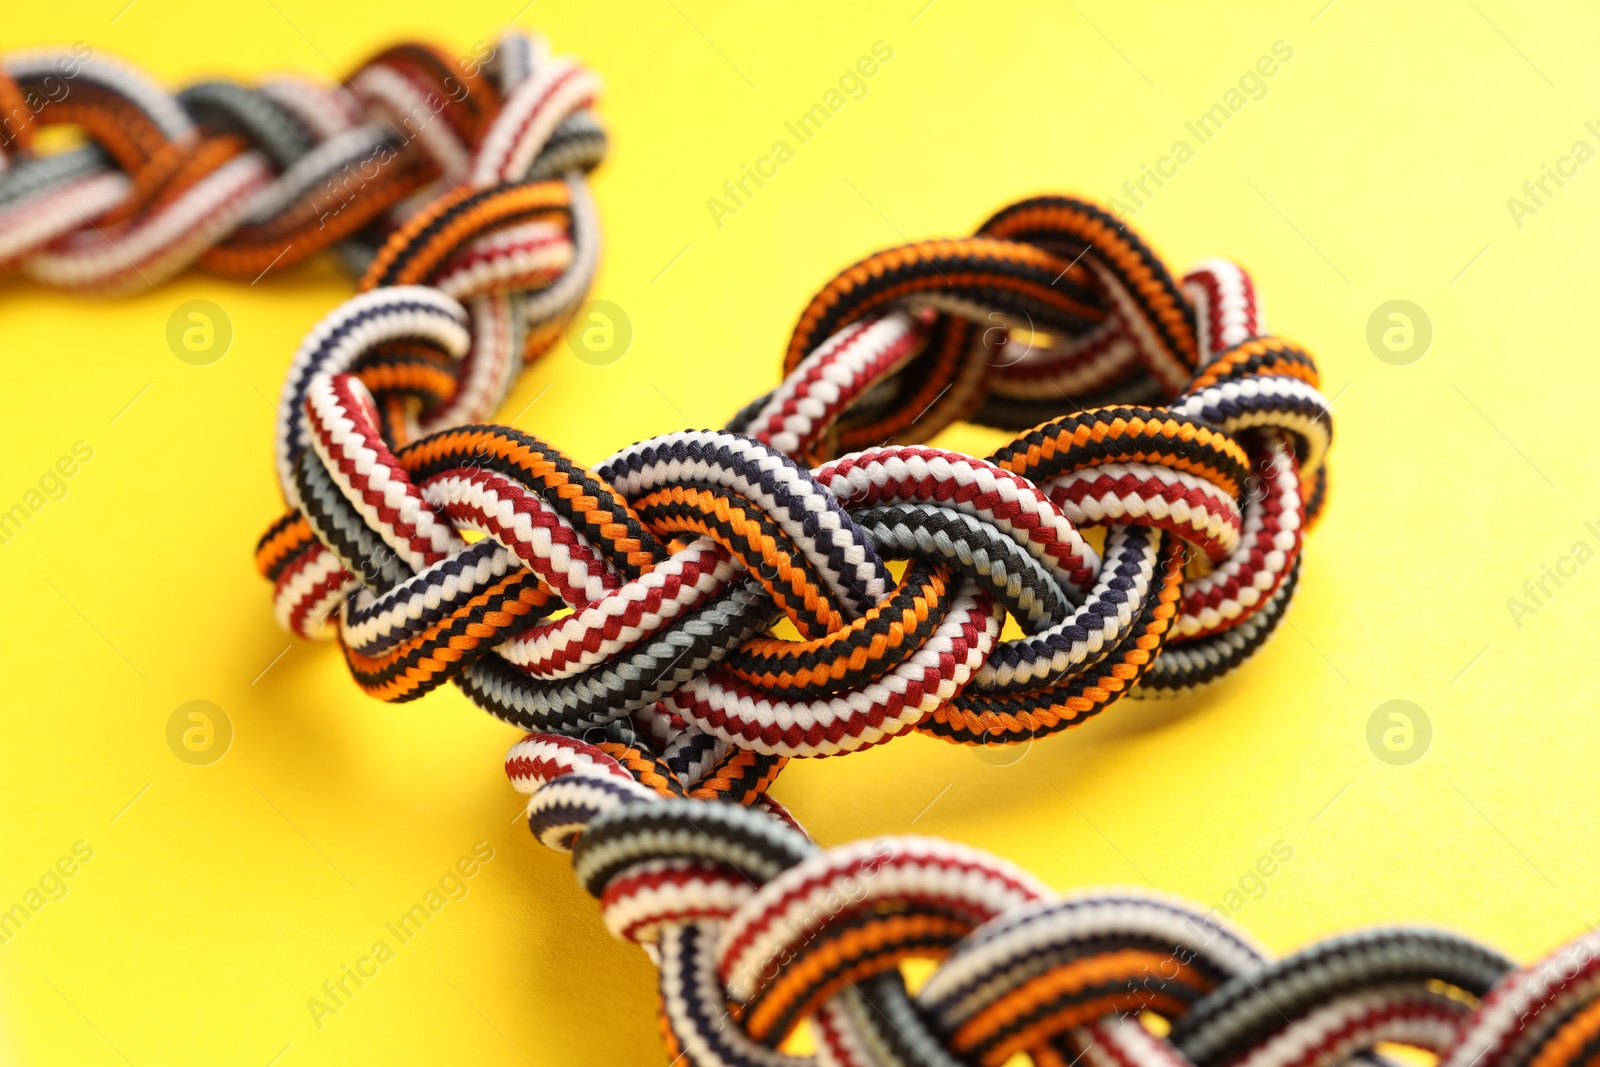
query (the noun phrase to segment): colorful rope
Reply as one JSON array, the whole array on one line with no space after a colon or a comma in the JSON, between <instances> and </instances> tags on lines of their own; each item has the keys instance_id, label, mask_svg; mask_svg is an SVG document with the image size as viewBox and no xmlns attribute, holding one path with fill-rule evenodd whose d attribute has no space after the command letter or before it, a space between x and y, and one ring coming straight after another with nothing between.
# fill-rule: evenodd
<instances>
[{"instance_id":1,"label":"colorful rope","mask_svg":"<svg viewBox=\"0 0 1600 1067\"><path fill-rule=\"evenodd\" d=\"M790 345L782 383L719 431L688 431L640 442L587 471L529 434L486 424L518 368L557 339L592 279L598 235L582 176L603 154L590 74L512 35L479 74L422 45L387 50L337 91L286 78L252 89L212 82L169 96L132 70L98 56L6 56L0 101L12 121L0 136L0 261L49 284L113 291L199 265L228 275L261 275L332 247L362 275L361 292L322 321L298 351L282 396L276 459L288 510L257 552L286 626L312 637L333 619L353 675L374 696L409 700L451 679L493 714L531 730L505 760L536 837L571 857L612 933L642 945L659 967L667 1054L702 1067L1007 1063L1109 1067L1314 1067L1387 1062L1378 1046L1392 1042L1433 1052L1444 1067L1579 1067L1600 1062L1600 935L1590 934L1529 967L1446 931L1395 927L1333 937L1278 960L1209 911L1154 893L1121 889L1061 898L1007 862L943 841L889 836L822 851L766 791L789 756L847 753L917 728L962 743L1014 743L1080 723L1121 696L1185 693L1232 671L1271 635L1295 591L1304 531L1324 507L1331 419L1309 354L1266 333L1250 278L1234 264L1208 260L1177 281L1137 235L1090 203L1050 196L1007 207L969 239L918 243L874 255L838 275L805 309ZM986 460L918 444L961 418L1021 432ZM379 175L331 207L317 191L387 144ZM82 127L90 147L34 156L30 136L52 122ZM912 957L939 963L913 995L899 967ZM818 1049L808 1058L778 1050L805 1023ZM407 127L420 105L440 120ZM799 639L771 635L786 618Z\"/></svg>"},{"instance_id":2,"label":"colorful rope","mask_svg":"<svg viewBox=\"0 0 1600 1067\"><path fill-rule=\"evenodd\" d=\"M1217 679L1245 661L1276 627L1296 586L1303 533L1324 502L1331 421L1310 356L1265 332L1251 280L1237 265L1210 260L1177 282L1137 236L1091 204L1061 196L1029 200L1000 212L971 239L920 243L878 254L841 273L806 308L791 344L785 381L719 431L687 431L640 442L587 471L541 440L507 427L398 421L360 366L374 346L400 344L435 368L474 349L448 293L439 293L432 236L480 216L449 195L424 210L378 254L361 294L331 314L308 338L292 366L279 419L278 472L291 510L262 537L257 564L274 586L277 617L295 633L314 637L333 616L354 678L383 700L410 700L451 679L493 715L528 730L580 737L621 723L645 736L683 791L743 750L774 759L847 753L917 728L961 743L1015 743L1079 724L1125 694L1173 696ZM959 418L1032 427L986 460L916 444ZM785 617L799 640L768 634ZM1105 527L1099 551L1079 531ZM1008 616L1022 635L1000 639Z\"/></svg>"},{"instance_id":3,"label":"colorful rope","mask_svg":"<svg viewBox=\"0 0 1600 1067\"><path fill-rule=\"evenodd\" d=\"M1035 1065L1110 1067L1331 1067L1394 1064L1377 1046L1392 1042L1435 1053L1442 1067L1580 1067L1600 1056L1600 935L1592 932L1525 969L1462 936L1422 927L1381 928L1330 938L1278 960L1210 911L1159 893L1117 888L1061 898L1012 864L963 846L919 837L881 837L823 851L768 796L747 807L658 796L605 746L547 734L527 738L510 751L506 771L529 799L530 826L548 846L570 850L577 880L597 899L611 933L640 944L660 968L662 1029L669 1057L700 1067L944 1067L1005 1064L1022 1053ZM899 965L915 957L939 963L913 996ZM808 1023L817 1052L804 1057L778 1051L802 1023Z\"/></svg>"},{"instance_id":4,"label":"colorful rope","mask_svg":"<svg viewBox=\"0 0 1600 1067\"><path fill-rule=\"evenodd\" d=\"M377 391L417 398L441 424L488 415L509 376L496 347L515 334L533 355L559 336L565 312L586 289L596 258L592 211L578 175L599 163L606 138L589 110L599 80L567 58L552 58L542 41L512 32L461 61L430 44L401 44L364 63L341 87L327 87L292 75L273 78L254 88L225 81L201 82L172 95L135 68L87 47L21 52L0 56L0 271L12 266L44 284L98 292L123 292L154 284L194 264L223 275L254 280L333 247L353 276L368 274L375 252L426 203L438 210L441 198L468 208L507 196L520 206L497 215L488 235L452 229L429 248L429 284L472 309L473 359L448 380L453 364L436 346L373 357L366 369ZM32 151L39 131L50 126L75 127L87 136L85 146L45 155ZM544 298L521 297L521 310L496 305L505 294L538 289ZM543 181L549 186L539 195L514 189Z\"/></svg>"}]
</instances>

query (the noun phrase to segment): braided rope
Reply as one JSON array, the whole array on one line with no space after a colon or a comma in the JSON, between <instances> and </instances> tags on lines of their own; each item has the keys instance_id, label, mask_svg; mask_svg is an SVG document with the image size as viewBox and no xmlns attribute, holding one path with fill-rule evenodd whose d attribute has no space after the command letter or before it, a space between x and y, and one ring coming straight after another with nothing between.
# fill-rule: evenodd
<instances>
[{"instance_id":1,"label":"braided rope","mask_svg":"<svg viewBox=\"0 0 1600 1067\"><path fill-rule=\"evenodd\" d=\"M1022 1053L1041 1066L1087 1061L1095 1067L1316 1067L1391 1063L1375 1046L1394 1042L1434 1053L1443 1067L1578 1067L1600 1055L1600 934L1590 933L1525 969L1460 935L1426 928L1380 928L1329 938L1279 960L1209 911L1168 895L1120 887L1061 898L1011 864L963 846L919 837L883 837L820 850L777 803L703 804L651 790L602 746L557 735L531 735L512 748L505 765L517 789L529 794L529 827L547 846L570 851L577 880L596 897L608 930L643 947L659 967L663 1033L669 1056L702 1067L924 1067L975 1064L997 1067ZM915 996L907 991L899 964L915 957L939 961ZM804 1058L778 1050L806 1022L818 1051Z\"/></svg>"},{"instance_id":2,"label":"braided rope","mask_svg":"<svg viewBox=\"0 0 1600 1067\"><path fill-rule=\"evenodd\" d=\"M891 836L821 851L767 790L788 757L845 753L917 729L963 743L1015 743L1081 723L1122 696L1183 694L1232 672L1270 636L1294 596L1304 532L1324 508L1332 421L1308 353L1267 333L1251 279L1238 265L1211 259L1177 280L1138 236L1091 203L1041 197L1001 210L968 239L922 242L876 254L840 273L804 310L785 357L785 380L719 431L688 431L643 441L586 470L538 438L488 424L518 370L557 339L592 280L599 236L582 176L603 154L591 74L513 34L479 74L415 44L384 51L339 90L283 78L254 89L213 81L170 96L132 69L101 57L38 53L4 58L0 105L28 119L0 131L0 262L50 284L112 292L198 265L231 276L263 275L330 247L361 277L360 292L316 326L293 359L279 415L276 464L288 509L257 548L282 623L308 638L332 628L361 687L387 700L410 700L449 680L498 717L531 731L506 757L535 836L571 859L613 934L640 943L658 964L667 1051L698 1065L1002 1064L1012 1058L1095 1067L1311 1067L1382 1062L1379 1043L1415 1045L1450 1067L1575 1067L1600 1060L1600 934L1525 968L1455 934L1409 927L1330 938L1279 960L1209 912L1161 895L1123 889L1062 898L1010 864L950 842ZM916 443L965 418L1020 433L984 460ZM50 123L83 127L92 146L54 156L31 153L32 133ZM318 190L359 162L381 157L376 176L331 206ZM914 996L898 971L913 956L941 961ZM804 1022L819 1046L813 1058L778 1051ZM53 78L69 78L73 93L35 103ZM769 633L787 618L798 640Z\"/></svg>"},{"instance_id":3,"label":"braided rope","mask_svg":"<svg viewBox=\"0 0 1600 1067\"><path fill-rule=\"evenodd\" d=\"M579 176L604 154L605 137L589 110L599 80L569 59L550 56L543 41L512 32L499 39L487 60L455 60L429 43L398 44L360 66L344 86L327 87L296 76L275 77L256 87L209 80L170 94L140 70L87 47L7 53L0 61L0 269L14 267L44 284L112 294L151 285L194 265L227 276L251 279L286 269L330 247L357 278L368 272L377 250L424 205L440 198L552 182L540 210L525 203L475 240L440 239L433 252L431 286L472 308L474 349L488 349L491 330L525 339L531 356L559 335L566 312L587 288L596 257L591 211ZM374 361L368 369L376 387L397 384L425 401L441 424L484 416L496 407L509 374L489 350L447 382L430 349ZM32 151L39 132L48 126L74 126L88 136L86 146L49 155ZM495 301L516 294L504 309Z\"/></svg>"},{"instance_id":4,"label":"braided rope","mask_svg":"<svg viewBox=\"0 0 1600 1067\"><path fill-rule=\"evenodd\" d=\"M423 209L376 256L363 293L334 311L309 335L292 365L279 418L278 473L291 510L269 528L256 553L285 627L315 637L331 618L357 683L382 700L411 700L451 680L487 711L526 730L582 737L620 723L641 732L685 792L738 752L760 753L749 774L774 773L782 758L847 753L916 729L962 743L1018 743L1083 722L1123 695L1182 694L1229 673L1261 646L1283 616L1297 580L1303 532L1324 504L1331 419L1309 354L1266 333L1250 277L1233 263L1208 260L1178 283L1140 239L1093 205L1061 196L1029 200L998 213L972 239L926 242L877 254L839 274L805 309L790 346L785 381L719 431L686 431L641 441L586 470L543 441L509 427L394 419L393 395L357 369L373 350L405 343L408 359L469 360L479 343L441 286L432 236L476 215L450 194ZM985 460L915 443L960 418L1032 427ZM798 641L767 633L780 618L794 624ZM1079 531L1105 528L1099 550ZM1001 640L1008 617L1022 635Z\"/></svg>"},{"instance_id":5,"label":"braided rope","mask_svg":"<svg viewBox=\"0 0 1600 1067\"><path fill-rule=\"evenodd\" d=\"M782 383L720 431L686 431L641 442L586 470L537 438L507 427L468 424L417 437L383 416L368 389L350 374L292 372L279 465L290 510L261 540L257 561L276 588L279 617L309 637L334 610L345 658L362 688L388 700L409 700L450 679L495 716L532 730L505 762L540 840L566 850L613 932L643 944L659 964L668 1055L697 1064L802 1065L778 1046L810 1020L826 1064L999 1064L1019 1052L1063 1065L1096 1048L1104 1067L1203 1065L1204 1040L1320 1035L1314 1052L1408 1039L1443 1048L1462 1009L1430 983L1452 980L1480 997L1508 966L1492 954L1432 934L1394 934L1411 970L1374 963L1342 986L1337 962L1310 1019L1284 1036L1224 999L1238 976L1266 982L1272 965L1263 951L1187 905L1130 895L1057 905L1037 880L966 848L921 839L884 839L821 853L767 790L789 756L847 753L917 728L967 744L1016 742L1081 722L1144 682L1154 694L1181 693L1232 671L1271 634L1294 592L1303 530L1323 507L1331 420L1309 355L1265 334L1249 277L1232 263L1208 262L1177 285L1143 244L1083 201L1047 197L1003 211L973 238L890 250L840 274L801 316ZM1034 427L985 460L911 443L962 417ZM1221 1020L1189 1046L1167 1043L1124 1019L1133 1010ZM379 335L460 344L414 285L403 294L409 318ZM946 965L914 1000L896 969L903 958L945 955ZM1040 390L1070 379L1107 403L1060 414ZM372 313L358 298L321 327L307 347L331 344ZM1099 551L1079 530L1106 527ZM768 633L786 618L799 640ZM1000 640L1008 616L1022 636ZM977 329L999 315L1000 336Z\"/></svg>"}]
</instances>

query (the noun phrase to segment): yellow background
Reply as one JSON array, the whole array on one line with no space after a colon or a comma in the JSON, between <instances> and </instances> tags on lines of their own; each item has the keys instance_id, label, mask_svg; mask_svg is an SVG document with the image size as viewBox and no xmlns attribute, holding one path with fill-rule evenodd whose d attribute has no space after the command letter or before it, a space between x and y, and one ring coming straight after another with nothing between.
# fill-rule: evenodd
<instances>
[{"instance_id":1,"label":"yellow background","mask_svg":"<svg viewBox=\"0 0 1600 1067\"><path fill-rule=\"evenodd\" d=\"M289 67L332 78L396 36L426 36L463 55L514 18L600 70L614 151L595 181L608 244L596 294L626 309L635 339L620 363L590 367L562 346L525 376L505 410L520 425L591 463L639 437L720 422L775 379L789 329L810 294L856 257L902 240L966 232L1009 199L1050 189L1111 198L1280 39L1295 57L1133 220L1175 267L1225 254L1253 269L1273 328L1316 352L1337 411L1332 510L1313 538L1291 623L1244 672L1203 695L1155 708L1128 703L1004 766L920 736L850 758L793 765L774 790L825 843L907 830L953 838L1008 856L1059 888L1142 882L1217 903L1279 839L1295 853L1236 918L1277 951L1360 924L1422 921L1452 926L1529 959L1597 920L1595 625L1600 565L1587 565L1519 628L1505 603L1598 521L1593 248L1600 235L1600 162L1585 167L1519 229L1505 202L1600 119L1599 19L1575 3L1310 1L1240 5L994 4L973 0L818 3L788 11L704 0L420 2L81 0L10 5L0 48L80 39L141 64L170 86L214 72L246 78ZM636 948L609 939L567 865L528 836L499 762L516 735L449 690L398 708L361 697L333 648L293 643L275 627L250 549L279 506L271 468L272 403L297 340L350 286L324 261L250 287L192 274L116 302L55 294L12 278L0 290L0 345L9 386L0 425L0 506L9 507L79 439L95 456L0 555L6 617L0 908L10 905L79 840L95 855L0 953L0 1062L64 1064L658 1063L652 968ZM738 215L714 225L705 203L881 39L895 57ZM305 1003L482 839L495 859L320 1030ZM236 332L230 353L211 367L180 363L163 339L171 309L194 297L223 305ZM176 760L164 736L173 709L196 698L225 708L236 735L224 760L198 769ZM1432 349L1409 367L1380 363L1364 339L1372 310L1395 297L1417 302L1433 322ZM1380 763L1365 741L1368 716L1389 699L1413 700L1432 721L1432 748L1408 767ZM987 449L995 435L956 430L947 441Z\"/></svg>"}]
</instances>

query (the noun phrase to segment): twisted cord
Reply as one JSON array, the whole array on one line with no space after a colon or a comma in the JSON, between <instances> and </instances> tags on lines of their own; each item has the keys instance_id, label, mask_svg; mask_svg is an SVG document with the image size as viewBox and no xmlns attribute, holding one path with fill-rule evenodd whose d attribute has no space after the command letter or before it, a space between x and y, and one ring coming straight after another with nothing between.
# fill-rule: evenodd
<instances>
[{"instance_id":1,"label":"twisted cord","mask_svg":"<svg viewBox=\"0 0 1600 1067\"><path fill-rule=\"evenodd\" d=\"M570 851L578 882L597 898L608 930L645 948L660 969L662 1028L668 1055L702 1067L884 1067L969 1064L1000 1065L1023 1053L1036 1065L1088 1062L1098 1067L1335 1067L1352 1062L1387 1063L1377 1045L1396 1042L1434 1053L1445 1067L1565 1067L1591 1063L1600 1044L1600 935L1589 934L1521 970L1496 951L1446 931L1411 927L1379 928L1328 938L1278 960L1206 908L1135 888L1100 890L1062 898L1006 861L951 843L919 837L883 837L823 850L774 802L708 805L651 790L599 747L557 735L530 735L511 750L506 771L528 799L529 827L547 846ZM898 969L909 958L937 958L939 966L913 996ZM779 1050L802 1023L809 1023L817 1052L802 1058Z\"/></svg>"}]
</instances>

